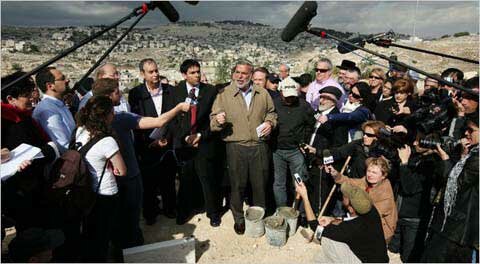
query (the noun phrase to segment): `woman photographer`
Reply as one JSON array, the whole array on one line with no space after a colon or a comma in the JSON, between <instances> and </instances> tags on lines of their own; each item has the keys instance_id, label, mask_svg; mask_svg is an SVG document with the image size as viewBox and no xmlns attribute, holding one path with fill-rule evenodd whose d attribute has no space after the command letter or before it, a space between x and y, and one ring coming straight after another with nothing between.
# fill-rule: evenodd
<instances>
[{"instance_id":1,"label":"woman photographer","mask_svg":"<svg viewBox=\"0 0 480 264\"><path fill-rule=\"evenodd\" d=\"M392 187L389 180L387 179L390 169L390 164L388 160L381 156L376 158L369 158L365 161L366 167L366 175L359 179L350 178L340 174L339 172L330 165L325 167L326 172L331 174L336 183L340 184L346 182L359 187L366 191L369 195L373 203L380 215L385 239L387 243L391 240L395 230L398 216L396 204L394 198Z\"/></svg>"},{"instance_id":2,"label":"woman photographer","mask_svg":"<svg viewBox=\"0 0 480 264\"><path fill-rule=\"evenodd\" d=\"M349 178L360 178L364 176L365 170L365 161L369 156L369 152L378 138L381 129L385 127L384 123L379 121L368 121L363 123L361 127L363 134L362 139L355 140L339 147L330 149L330 152L333 157L334 161L340 163L349 156L351 156L350 169ZM318 159L323 160L323 152L309 145L306 145L302 152L308 149L309 153L314 154Z\"/></svg>"},{"instance_id":3,"label":"woman photographer","mask_svg":"<svg viewBox=\"0 0 480 264\"><path fill-rule=\"evenodd\" d=\"M436 187L435 183L441 180L443 171L444 163L437 155L433 155L435 150L427 148L423 145L421 140L426 137L419 131L413 144L414 149L407 145L397 150L400 161L397 201L401 201L398 208L399 214L397 229L393 238L389 245L389 249L395 253L400 253L402 262L419 262L424 248L424 242L431 211L431 196L432 188Z\"/></svg>"},{"instance_id":4,"label":"woman photographer","mask_svg":"<svg viewBox=\"0 0 480 264\"><path fill-rule=\"evenodd\" d=\"M111 126L114 116L114 111L113 104L110 98L105 96L93 96L87 103L76 115L77 124L77 128L75 132L77 145L84 146L91 140L101 138L90 149L85 155L85 159L90 172L94 179L94 191L98 191L95 204L91 212L85 222L83 233L86 240L86 249L84 261L91 262L105 262L107 259L111 228L115 219L116 210L118 202L118 189L115 177L126 175L126 167L119 150L119 146L112 135L112 130Z\"/></svg>"},{"instance_id":5,"label":"woman photographer","mask_svg":"<svg viewBox=\"0 0 480 264\"><path fill-rule=\"evenodd\" d=\"M413 113L417 108L416 104L412 97L414 90L414 86L411 80L403 79L398 79L394 84L392 89L394 94L394 101L390 110L391 114L386 124L392 127L398 125L402 125L406 126L405 122L405 118L409 115Z\"/></svg>"},{"instance_id":6,"label":"woman photographer","mask_svg":"<svg viewBox=\"0 0 480 264\"><path fill-rule=\"evenodd\" d=\"M479 131L478 118L469 118L467 122L467 129L465 133L465 137L461 139L463 149L461 157L450 170L452 162L448 162L450 166L445 167L445 172L448 176L446 185L443 192L440 193L439 203L436 207L433 213L430 229L431 234L429 235L421 262L463 262L478 263L478 239L479 235L478 231L479 187L479 145L478 147L480 133ZM442 160L449 161L450 157L439 145L437 151Z\"/></svg>"}]
</instances>

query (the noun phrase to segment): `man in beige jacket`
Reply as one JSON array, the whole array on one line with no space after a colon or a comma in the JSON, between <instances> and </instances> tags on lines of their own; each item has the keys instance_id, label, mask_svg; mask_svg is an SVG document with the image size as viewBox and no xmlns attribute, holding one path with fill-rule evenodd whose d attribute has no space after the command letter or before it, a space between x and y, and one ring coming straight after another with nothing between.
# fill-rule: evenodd
<instances>
[{"instance_id":1,"label":"man in beige jacket","mask_svg":"<svg viewBox=\"0 0 480 264\"><path fill-rule=\"evenodd\" d=\"M236 64L232 83L219 93L212 107L211 120L210 126L212 131L222 131L222 138L226 143L227 161L231 187L231 208L235 222L234 229L237 234L243 234L245 230L243 211L243 195L248 181L252 187L254 205L265 207L265 193L269 167L269 152L266 140L277 124L277 117L272 99L266 90L253 84L251 80L254 67L249 62L241 61Z\"/></svg>"}]
</instances>

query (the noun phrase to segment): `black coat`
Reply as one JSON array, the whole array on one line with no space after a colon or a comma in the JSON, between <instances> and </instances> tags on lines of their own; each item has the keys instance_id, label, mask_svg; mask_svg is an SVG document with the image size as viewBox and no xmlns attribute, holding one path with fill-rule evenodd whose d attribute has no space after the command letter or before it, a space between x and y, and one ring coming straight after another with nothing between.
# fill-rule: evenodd
<instances>
[{"instance_id":1,"label":"black coat","mask_svg":"<svg viewBox=\"0 0 480 264\"><path fill-rule=\"evenodd\" d=\"M214 148L209 145L218 143L218 133L210 131L210 115L212 106L218 91L215 87L204 83L200 83L198 96L197 99L198 102L196 106L197 110L196 117L196 133L201 133L201 138L198 149L199 152L208 155L213 155ZM188 159L189 153L193 151L193 153L197 152L194 148L190 147L185 141L185 138L191 134L191 110L190 112L178 114L171 124L171 128L174 133L174 148L180 150L179 152L188 155L183 157L184 159ZM173 91L173 102L175 105L186 100L188 93L185 81L181 81Z\"/></svg>"},{"instance_id":2,"label":"black coat","mask_svg":"<svg viewBox=\"0 0 480 264\"><path fill-rule=\"evenodd\" d=\"M337 168L341 168L348 156L351 156L351 160L349 164L350 168L349 172L345 174L350 178L361 178L365 176L366 170L365 161L368 157L367 152L363 144L363 139L358 139L360 140L355 140L347 144L343 145L339 147L330 149L332 155L334 159L335 164ZM323 153L318 151L317 152L317 157L323 159Z\"/></svg>"},{"instance_id":3,"label":"black coat","mask_svg":"<svg viewBox=\"0 0 480 264\"><path fill-rule=\"evenodd\" d=\"M314 140L313 145L317 150L317 151L321 151L325 149L328 149L342 146L348 142L348 127L344 126L340 124L333 124L329 119L327 122L319 126L316 131ZM340 112L336 106L330 113L335 114Z\"/></svg>"},{"instance_id":4,"label":"black coat","mask_svg":"<svg viewBox=\"0 0 480 264\"><path fill-rule=\"evenodd\" d=\"M145 84L137 86L130 90L128 98L132 113L147 117L157 117L173 108L174 107L172 93L173 87L168 85L161 85L162 93L162 108L161 113L157 113L153 100ZM137 157L140 162L146 162L148 163L158 159L158 154L166 149L170 148L170 145L163 149L152 149L147 147L153 140L148 137L154 129L140 130L138 129L134 131L135 141L135 145ZM172 137L167 125L167 127L166 139L171 143Z\"/></svg>"},{"instance_id":5,"label":"black coat","mask_svg":"<svg viewBox=\"0 0 480 264\"><path fill-rule=\"evenodd\" d=\"M44 170L45 166L54 160L56 156L53 148L47 144L47 140L42 138L39 131L40 128L35 125L31 116L17 122L2 117L1 135L2 143L2 148L8 148L10 151L24 143L40 148L45 157L40 159L33 160L31 165L21 172L18 172L13 176L2 182L1 186L2 204L2 215L13 218L17 230L23 230L31 226L41 227L48 224L45 212L45 208L43 191L46 185L46 181L44 175ZM2 107L2 115L5 113Z\"/></svg>"},{"instance_id":6,"label":"black coat","mask_svg":"<svg viewBox=\"0 0 480 264\"><path fill-rule=\"evenodd\" d=\"M406 165L400 165L399 170L399 188L398 195L402 202L398 203L399 218L420 218L428 221L431 213L431 204L430 200L433 183L440 179L442 176L442 163L436 155L423 156L415 153L411 157L409 163Z\"/></svg>"},{"instance_id":7,"label":"black coat","mask_svg":"<svg viewBox=\"0 0 480 264\"><path fill-rule=\"evenodd\" d=\"M478 250L479 246L478 241L479 234L478 230L479 218L479 154L477 149L467 160L457 180L458 183L456 200L451 212L447 219L442 231L442 227L444 216L444 209L443 205L444 199L444 195L442 195L439 206L436 207L431 228L442 235L446 237L450 240L462 246L474 247ZM446 165L445 172L445 176L448 177L451 167Z\"/></svg>"},{"instance_id":8,"label":"black coat","mask_svg":"<svg viewBox=\"0 0 480 264\"><path fill-rule=\"evenodd\" d=\"M307 143L313 130L313 127L315 123L314 112L310 105L304 99L299 99L297 103L291 106L285 105L280 97L273 99L273 100L278 116L278 124L272 134L273 144L273 149L293 149L298 148L299 144L303 143Z\"/></svg>"}]
</instances>

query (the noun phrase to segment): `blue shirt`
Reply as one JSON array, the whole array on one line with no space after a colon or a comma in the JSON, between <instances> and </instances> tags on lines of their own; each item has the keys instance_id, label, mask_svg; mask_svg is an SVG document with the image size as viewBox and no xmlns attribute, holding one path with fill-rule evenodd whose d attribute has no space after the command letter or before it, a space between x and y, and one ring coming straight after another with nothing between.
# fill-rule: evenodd
<instances>
[{"instance_id":1,"label":"blue shirt","mask_svg":"<svg viewBox=\"0 0 480 264\"><path fill-rule=\"evenodd\" d=\"M120 105L114 107L115 112L130 112L130 106L127 100L122 95L120 101ZM93 92L91 91L90 91L84 95L81 100L79 104L78 110L79 110L84 107L89 99L93 96Z\"/></svg>"},{"instance_id":2,"label":"blue shirt","mask_svg":"<svg viewBox=\"0 0 480 264\"><path fill-rule=\"evenodd\" d=\"M120 146L120 152L126 164L127 169L127 173L126 177L131 178L135 177L140 175L140 171L138 163L136 158L134 144L131 134L132 130L138 127L138 123L142 117L136 114L129 112L116 112L112 124L112 126L118 137L118 142Z\"/></svg>"},{"instance_id":3,"label":"blue shirt","mask_svg":"<svg viewBox=\"0 0 480 264\"><path fill-rule=\"evenodd\" d=\"M251 86L244 92L243 90L239 89L239 90L243 97L247 106L247 109L249 109L252 98L252 93L253 95L252 91L252 89L253 91L252 86Z\"/></svg>"},{"instance_id":4,"label":"blue shirt","mask_svg":"<svg viewBox=\"0 0 480 264\"><path fill-rule=\"evenodd\" d=\"M61 153L65 152L68 148L73 131L76 125L73 117L69 109L65 106L64 102L54 97L45 94L44 97L36 107L33 112L32 117L39 123L50 138L57 146L60 152Z\"/></svg>"}]
</instances>

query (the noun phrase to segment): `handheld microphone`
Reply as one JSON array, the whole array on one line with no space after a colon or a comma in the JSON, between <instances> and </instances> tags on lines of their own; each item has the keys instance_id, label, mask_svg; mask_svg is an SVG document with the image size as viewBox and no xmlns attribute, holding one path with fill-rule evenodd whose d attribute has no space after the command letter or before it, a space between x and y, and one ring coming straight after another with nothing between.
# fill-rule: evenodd
<instances>
[{"instance_id":1,"label":"handheld microphone","mask_svg":"<svg viewBox=\"0 0 480 264\"><path fill-rule=\"evenodd\" d=\"M334 159L329 149L324 149L323 152L323 164L325 165L329 165L333 163L334 163Z\"/></svg>"},{"instance_id":2,"label":"handheld microphone","mask_svg":"<svg viewBox=\"0 0 480 264\"><path fill-rule=\"evenodd\" d=\"M313 17L317 15L316 11L317 7L317 3L313 1L306 1L298 10L286 26L282 32L281 37L282 41L288 42L292 41L298 34L307 30L309 24Z\"/></svg>"},{"instance_id":3,"label":"handheld microphone","mask_svg":"<svg viewBox=\"0 0 480 264\"><path fill-rule=\"evenodd\" d=\"M179 19L179 15L175 8L167 1L151 1L150 4L151 9L157 8L167 17L170 22L177 22Z\"/></svg>"}]
</instances>

